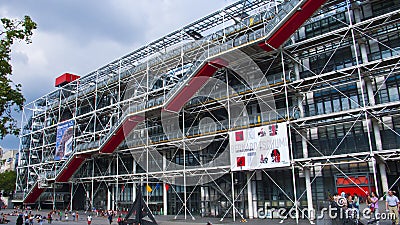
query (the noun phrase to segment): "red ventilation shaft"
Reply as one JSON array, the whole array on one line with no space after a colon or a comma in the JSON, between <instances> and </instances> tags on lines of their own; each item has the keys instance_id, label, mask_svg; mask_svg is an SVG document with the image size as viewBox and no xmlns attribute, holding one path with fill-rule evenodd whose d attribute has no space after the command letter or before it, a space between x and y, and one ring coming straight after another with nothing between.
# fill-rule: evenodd
<instances>
[{"instance_id":1,"label":"red ventilation shaft","mask_svg":"<svg viewBox=\"0 0 400 225\"><path fill-rule=\"evenodd\" d=\"M69 73L65 73L60 76L56 78L55 85L56 87L60 87L65 85L71 82L80 78L80 76Z\"/></svg>"}]
</instances>

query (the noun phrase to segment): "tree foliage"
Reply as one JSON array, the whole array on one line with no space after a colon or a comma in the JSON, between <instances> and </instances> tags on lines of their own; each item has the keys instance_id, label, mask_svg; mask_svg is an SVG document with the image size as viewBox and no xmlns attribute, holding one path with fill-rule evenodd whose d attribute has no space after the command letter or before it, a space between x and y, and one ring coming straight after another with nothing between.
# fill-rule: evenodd
<instances>
[{"instance_id":1,"label":"tree foliage","mask_svg":"<svg viewBox=\"0 0 400 225\"><path fill-rule=\"evenodd\" d=\"M2 173L0 173L0 190L4 190L4 194L6 195L11 194L15 190L16 180L17 175L15 171L6 171Z\"/></svg>"},{"instance_id":2,"label":"tree foliage","mask_svg":"<svg viewBox=\"0 0 400 225\"><path fill-rule=\"evenodd\" d=\"M25 16L23 20L13 20L6 18L1 18L2 26L0 32L1 41L0 42L0 139L2 139L8 134L18 135L19 131L16 125L16 121L11 114L13 109L17 111L21 111L25 100L21 92L21 84L14 84L10 77L12 75L11 54L11 48L15 41L24 41L28 44L31 43L32 31L37 28L36 24L29 16Z\"/></svg>"}]
</instances>

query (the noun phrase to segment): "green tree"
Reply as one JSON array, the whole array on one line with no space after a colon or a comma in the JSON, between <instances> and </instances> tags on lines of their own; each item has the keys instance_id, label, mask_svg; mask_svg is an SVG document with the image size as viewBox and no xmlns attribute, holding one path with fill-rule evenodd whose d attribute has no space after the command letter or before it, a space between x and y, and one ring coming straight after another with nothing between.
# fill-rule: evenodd
<instances>
[{"instance_id":1,"label":"green tree","mask_svg":"<svg viewBox=\"0 0 400 225\"><path fill-rule=\"evenodd\" d=\"M23 20L13 20L6 18L1 18L2 26L0 32L0 36L1 40L0 45L0 139L2 139L8 134L18 135L19 131L16 125L16 121L12 116L12 110L21 111L25 100L21 92L21 84L16 84L9 78L12 74L11 55L11 47L15 41L25 41L28 45L31 41L32 31L37 28L37 24L28 16L25 16Z\"/></svg>"},{"instance_id":2,"label":"green tree","mask_svg":"<svg viewBox=\"0 0 400 225\"><path fill-rule=\"evenodd\" d=\"M6 196L10 194L15 190L16 180L17 175L15 171L6 171L2 173L0 173L0 190L4 190L4 195Z\"/></svg>"}]
</instances>

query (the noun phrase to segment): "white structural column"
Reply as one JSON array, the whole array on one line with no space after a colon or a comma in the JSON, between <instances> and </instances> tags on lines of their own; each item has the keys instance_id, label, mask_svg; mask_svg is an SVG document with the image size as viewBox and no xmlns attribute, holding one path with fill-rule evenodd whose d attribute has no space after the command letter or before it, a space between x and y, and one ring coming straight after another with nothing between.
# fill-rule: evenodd
<instances>
[{"instance_id":1,"label":"white structural column","mask_svg":"<svg viewBox=\"0 0 400 225\"><path fill-rule=\"evenodd\" d=\"M379 127L379 123L380 122L375 119L371 119L372 128L374 133L376 150L378 151L378 152L383 150L382 141ZM378 165L381 178L381 183L383 192L385 193L389 190L387 178L386 167L385 162L382 160L378 160L377 163ZM369 101L371 105L375 105L374 92L373 94L372 84L371 80L367 77L365 79L364 77L365 85L367 90ZM365 49L365 44L361 44L360 47L361 49ZM362 50L361 52L367 52L363 50Z\"/></svg>"},{"instance_id":2,"label":"white structural column","mask_svg":"<svg viewBox=\"0 0 400 225\"><path fill-rule=\"evenodd\" d=\"M236 214L235 197L235 188L234 183L235 185L234 178L234 173L235 172L231 171L231 186L232 202L232 209L233 221L235 222L236 218Z\"/></svg>"},{"instance_id":3,"label":"white structural column","mask_svg":"<svg viewBox=\"0 0 400 225\"><path fill-rule=\"evenodd\" d=\"M374 133L375 140L375 144L377 151L381 151L383 150L382 143L378 121L374 119L371 119L372 128ZM382 188L383 192L387 192L388 190L388 184L385 163L381 160L379 160L377 164L378 164L379 170L380 171ZM373 87L372 82L370 78L366 76L364 76L364 84L366 88L368 99L370 105L374 105L376 104L374 96ZM369 62L368 58L366 44L366 40L362 38L358 40L361 56L363 63ZM360 11L359 7L354 7L353 9L355 21L357 22L361 21L360 12Z\"/></svg>"},{"instance_id":4,"label":"white structural column","mask_svg":"<svg viewBox=\"0 0 400 225\"><path fill-rule=\"evenodd\" d=\"M205 215L203 216L207 216L207 214L211 211L213 210L209 207L208 201L209 203L210 201L209 189L210 190L208 187L203 187L202 189L203 191L203 195L202 193L203 197L204 205L205 205L204 210Z\"/></svg>"},{"instance_id":5,"label":"white structural column","mask_svg":"<svg viewBox=\"0 0 400 225\"><path fill-rule=\"evenodd\" d=\"M309 216L309 220L311 221L315 219L314 216L314 212L312 195L311 180L311 175L310 168L306 167L304 169L305 182L306 188L307 204ZM308 157L307 143L305 139L303 137L302 140L303 154L304 158ZM303 135L307 135L306 133Z\"/></svg>"},{"instance_id":6,"label":"white structural column","mask_svg":"<svg viewBox=\"0 0 400 225\"><path fill-rule=\"evenodd\" d=\"M385 162L381 160L378 160L378 164L381 178L381 183L383 192L386 193L387 193L388 189L389 189L387 177L386 168ZM375 139L376 147L378 151L381 151L383 149L382 144L380 132L378 122L374 120L373 121L373 128Z\"/></svg>"},{"instance_id":7,"label":"white structural column","mask_svg":"<svg viewBox=\"0 0 400 225\"><path fill-rule=\"evenodd\" d=\"M206 204L205 199L205 188L203 185L200 189L200 195L201 203L201 207L200 216L203 217L205 216L205 212L206 212L205 208Z\"/></svg>"},{"instance_id":8,"label":"white structural column","mask_svg":"<svg viewBox=\"0 0 400 225\"><path fill-rule=\"evenodd\" d=\"M163 213L164 215L168 215L168 206L167 202L168 200L167 195L168 193L166 185L168 183L164 182L163 183L163 189L162 187L163 193ZM164 157L163 155L163 169L165 173L166 169L167 162L165 154L167 153L163 153Z\"/></svg>"},{"instance_id":9,"label":"white structural column","mask_svg":"<svg viewBox=\"0 0 400 225\"><path fill-rule=\"evenodd\" d=\"M111 187L110 185L107 189L107 210L111 209L111 201L112 197L110 187Z\"/></svg>"},{"instance_id":10,"label":"white structural column","mask_svg":"<svg viewBox=\"0 0 400 225\"><path fill-rule=\"evenodd\" d=\"M110 188L112 188L112 185L111 184L107 186L107 210L111 210L112 204L112 194ZM111 174L111 167L108 168L108 173Z\"/></svg>"},{"instance_id":11,"label":"white structural column","mask_svg":"<svg viewBox=\"0 0 400 225\"><path fill-rule=\"evenodd\" d=\"M132 187L132 204L136 199L136 190L137 186L135 182L133 182ZM136 174L136 170L137 164L134 158L133 161L133 174Z\"/></svg>"},{"instance_id":12,"label":"white structural column","mask_svg":"<svg viewBox=\"0 0 400 225\"><path fill-rule=\"evenodd\" d=\"M163 213L164 215L168 215L168 206L167 202L168 201L167 198L168 200L167 196L168 198L167 193L168 192L167 189L166 184L168 183L164 182L163 183Z\"/></svg>"},{"instance_id":13,"label":"white structural column","mask_svg":"<svg viewBox=\"0 0 400 225\"><path fill-rule=\"evenodd\" d=\"M53 184L53 210L56 210L56 201L55 186L57 185Z\"/></svg>"},{"instance_id":14,"label":"white structural column","mask_svg":"<svg viewBox=\"0 0 400 225\"><path fill-rule=\"evenodd\" d=\"M310 221L312 221L315 219L314 216L313 200L312 195L311 179L311 175L310 168L306 167L303 168L303 169L305 180L306 195L307 201L307 206L309 215L308 216ZM309 156L308 151L307 134L308 136L307 131L303 132L302 133L302 142L303 158L308 158ZM300 116L302 119L305 115L304 116L303 99L304 95L298 95L297 98L297 105L299 110ZM295 64L294 69L296 75L296 79L299 80L300 78L298 64Z\"/></svg>"},{"instance_id":15,"label":"white structural column","mask_svg":"<svg viewBox=\"0 0 400 225\"><path fill-rule=\"evenodd\" d=\"M116 158L116 174L117 176L115 188L116 192L114 196L115 200L115 206L113 206L113 210L120 210L118 204L120 196L119 181L118 177L119 175L119 157L117 153Z\"/></svg>"},{"instance_id":16,"label":"white structural column","mask_svg":"<svg viewBox=\"0 0 400 225\"><path fill-rule=\"evenodd\" d=\"M71 183L70 186L71 184L70 195L70 208L72 212L73 209L73 198L74 188L74 184L72 181Z\"/></svg>"},{"instance_id":17,"label":"white structural column","mask_svg":"<svg viewBox=\"0 0 400 225\"><path fill-rule=\"evenodd\" d=\"M92 173L91 186L90 201L90 206L92 210L94 206L94 179L95 163L93 159L92 162Z\"/></svg>"},{"instance_id":18,"label":"white structural column","mask_svg":"<svg viewBox=\"0 0 400 225\"><path fill-rule=\"evenodd\" d=\"M115 206L116 196L115 184L110 184L110 186L112 189L112 194L111 192L112 198L111 210L115 210Z\"/></svg>"},{"instance_id":19,"label":"white structural column","mask_svg":"<svg viewBox=\"0 0 400 225\"><path fill-rule=\"evenodd\" d=\"M251 187L252 191L252 196L253 212L253 216L254 218L258 218L257 201L258 200L257 196L256 183L257 181L253 179L251 182L252 183Z\"/></svg>"},{"instance_id":20,"label":"white structural column","mask_svg":"<svg viewBox=\"0 0 400 225\"><path fill-rule=\"evenodd\" d=\"M254 218L253 209L253 199L252 190L251 173L253 172L248 172L247 175L247 191L248 207L248 213L249 219L253 219Z\"/></svg>"}]
</instances>

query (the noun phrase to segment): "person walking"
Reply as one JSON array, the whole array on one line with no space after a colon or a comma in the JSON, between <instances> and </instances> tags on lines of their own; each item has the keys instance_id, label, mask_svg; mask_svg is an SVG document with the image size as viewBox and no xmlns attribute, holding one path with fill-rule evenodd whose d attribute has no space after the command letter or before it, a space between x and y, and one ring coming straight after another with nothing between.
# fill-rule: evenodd
<instances>
[{"instance_id":1,"label":"person walking","mask_svg":"<svg viewBox=\"0 0 400 225\"><path fill-rule=\"evenodd\" d=\"M377 214L378 216L379 210L379 205L378 203L379 199L375 192L371 192L370 196L368 197L369 207L371 211L371 215L374 219L373 220L368 222L369 223L377 222L375 223L378 225L379 225L379 220Z\"/></svg>"},{"instance_id":2,"label":"person walking","mask_svg":"<svg viewBox=\"0 0 400 225\"><path fill-rule=\"evenodd\" d=\"M80 212L76 211L76 221L79 221L79 213Z\"/></svg>"},{"instance_id":3,"label":"person walking","mask_svg":"<svg viewBox=\"0 0 400 225\"><path fill-rule=\"evenodd\" d=\"M43 219L42 215L39 215L38 218L39 225L43 225Z\"/></svg>"},{"instance_id":4,"label":"person walking","mask_svg":"<svg viewBox=\"0 0 400 225\"><path fill-rule=\"evenodd\" d=\"M90 225L91 225L92 220L92 216L90 215L88 215L87 218L87 224Z\"/></svg>"},{"instance_id":5,"label":"person walking","mask_svg":"<svg viewBox=\"0 0 400 225\"><path fill-rule=\"evenodd\" d=\"M16 221L16 225L23 225L23 215L19 215Z\"/></svg>"},{"instance_id":6,"label":"person walking","mask_svg":"<svg viewBox=\"0 0 400 225\"><path fill-rule=\"evenodd\" d=\"M352 207L353 209L353 199L351 195L349 194L348 193L347 200L347 208L351 209Z\"/></svg>"},{"instance_id":7,"label":"person walking","mask_svg":"<svg viewBox=\"0 0 400 225\"><path fill-rule=\"evenodd\" d=\"M119 215L117 221L118 225L123 225L123 217L122 219L121 215Z\"/></svg>"},{"instance_id":8,"label":"person walking","mask_svg":"<svg viewBox=\"0 0 400 225\"><path fill-rule=\"evenodd\" d=\"M360 211L359 206L360 200L357 194L358 193L354 193L353 200L353 206L356 211L356 215L358 219L359 217L359 213Z\"/></svg>"},{"instance_id":9,"label":"person walking","mask_svg":"<svg viewBox=\"0 0 400 225\"><path fill-rule=\"evenodd\" d=\"M108 220L110 225L112 224L112 212L108 212Z\"/></svg>"},{"instance_id":10,"label":"person walking","mask_svg":"<svg viewBox=\"0 0 400 225\"><path fill-rule=\"evenodd\" d=\"M29 225L33 225L34 223L34 216L31 214L29 214Z\"/></svg>"},{"instance_id":11,"label":"person walking","mask_svg":"<svg viewBox=\"0 0 400 225\"><path fill-rule=\"evenodd\" d=\"M393 193L390 189L388 192L388 194L386 197L386 210L390 212L388 213L394 215L394 217L392 217L392 225L396 225L399 224L399 212L400 202L397 196L393 195Z\"/></svg>"},{"instance_id":12,"label":"person walking","mask_svg":"<svg viewBox=\"0 0 400 225\"><path fill-rule=\"evenodd\" d=\"M48 213L47 220L48 218L48 223L51 224L53 219L52 216L53 212L49 212L51 213Z\"/></svg>"},{"instance_id":13,"label":"person walking","mask_svg":"<svg viewBox=\"0 0 400 225\"><path fill-rule=\"evenodd\" d=\"M24 223L25 225L29 225L29 217L28 214L25 218L25 222Z\"/></svg>"},{"instance_id":14,"label":"person walking","mask_svg":"<svg viewBox=\"0 0 400 225\"><path fill-rule=\"evenodd\" d=\"M359 212L359 206L360 200L357 194L355 193L354 192L353 203L353 207L356 208Z\"/></svg>"}]
</instances>

